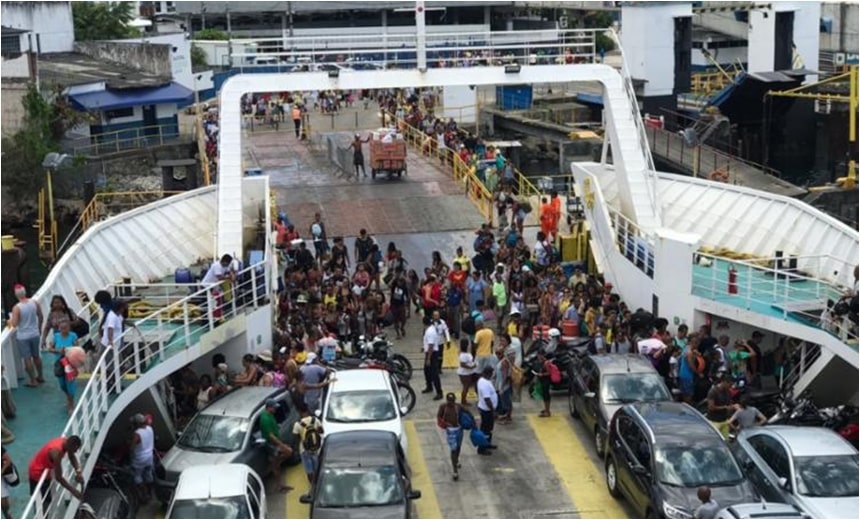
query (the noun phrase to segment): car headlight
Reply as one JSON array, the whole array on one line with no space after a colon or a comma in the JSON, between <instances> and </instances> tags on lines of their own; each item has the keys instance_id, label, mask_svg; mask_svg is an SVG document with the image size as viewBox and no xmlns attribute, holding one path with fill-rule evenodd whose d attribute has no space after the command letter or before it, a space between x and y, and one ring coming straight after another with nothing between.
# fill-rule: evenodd
<instances>
[{"instance_id":1,"label":"car headlight","mask_svg":"<svg viewBox=\"0 0 860 520\"><path fill-rule=\"evenodd\" d=\"M667 518L674 519L689 519L693 516L685 510L681 508L675 507L663 501L663 509L665 514Z\"/></svg>"}]
</instances>

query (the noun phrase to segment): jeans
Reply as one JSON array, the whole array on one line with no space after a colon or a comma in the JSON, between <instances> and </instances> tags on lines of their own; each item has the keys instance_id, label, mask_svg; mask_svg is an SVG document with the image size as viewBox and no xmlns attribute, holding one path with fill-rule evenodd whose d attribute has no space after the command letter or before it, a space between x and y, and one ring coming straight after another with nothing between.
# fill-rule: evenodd
<instances>
[{"instance_id":1,"label":"jeans","mask_svg":"<svg viewBox=\"0 0 860 520\"><path fill-rule=\"evenodd\" d=\"M480 430L487 435L490 444L492 444L492 434L494 426L495 415L495 411L492 410L488 411L479 408L481 424L480 422Z\"/></svg>"}]
</instances>

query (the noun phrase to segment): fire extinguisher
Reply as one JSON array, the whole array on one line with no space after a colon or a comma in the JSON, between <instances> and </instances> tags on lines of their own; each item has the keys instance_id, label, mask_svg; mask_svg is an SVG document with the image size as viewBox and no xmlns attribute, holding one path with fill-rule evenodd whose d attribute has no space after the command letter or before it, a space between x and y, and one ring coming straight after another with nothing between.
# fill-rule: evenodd
<instances>
[{"instance_id":1,"label":"fire extinguisher","mask_svg":"<svg viewBox=\"0 0 860 520\"><path fill-rule=\"evenodd\" d=\"M732 266L730 266L728 272L728 294L738 294L737 274L737 270Z\"/></svg>"}]
</instances>

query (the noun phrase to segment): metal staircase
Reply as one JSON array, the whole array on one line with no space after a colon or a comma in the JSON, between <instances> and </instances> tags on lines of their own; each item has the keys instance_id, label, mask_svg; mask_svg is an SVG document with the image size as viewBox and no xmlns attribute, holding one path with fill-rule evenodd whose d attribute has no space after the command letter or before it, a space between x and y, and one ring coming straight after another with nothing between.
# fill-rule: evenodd
<instances>
[{"instance_id":1,"label":"metal staircase","mask_svg":"<svg viewBox=\"0 0 860 520\"><path fill-rule=\"evenodd\" d=\"M118 351L109 350L104 352L95 367L62 434L66 436L77 435L84 441L79 456L85 482L89 479L111 425L125 408L137 397L186 364L247 331L247 316L259 310L267 311L271 292L270 261L264 260L239 272L228 302L219 295L220 285L200 289L194 284L184 285L188 295L165 305L148 316L127 327L120 338ZM39 490L49 473L46 469L21 518L73 518L79 504L66 490L54 481L48 486L49 499ZM64 458L62 470L67 480L74 483L74 471Z\"/></svg>"},{"instance_id":2,"label":"metal staircase","mask_svg":"<svg viewBox=\"0 0 860 520\"><path fill-rule=\"evenodd\" d=\"M612 149L612 160L615 167L622 213L644 230L651 230L661 227L661 221L654 174L655 168L644 124L640 112L632 80L618 36L614 31L610 31L616 41L621 52L621 86L617 89L606 86L604 106L609 113L606 118L607 131L615 133L614 143L618 144L617 149Z\"/></svg>"}]
</instances>

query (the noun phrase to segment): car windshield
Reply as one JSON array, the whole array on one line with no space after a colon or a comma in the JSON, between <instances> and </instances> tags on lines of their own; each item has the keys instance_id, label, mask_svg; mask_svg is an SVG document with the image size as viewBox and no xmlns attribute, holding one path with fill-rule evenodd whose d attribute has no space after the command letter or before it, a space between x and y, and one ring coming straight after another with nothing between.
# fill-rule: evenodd
<instances>
[{"instance_id":1,"label":"car windshield","mask_svg":"<svg viewBox=\"0 0 860 520\"><path fill-rule=\"evenodd\" d=\"M629 403L641 401L668 401L672 399L661 377L656 373L639 373L608 374L603 376L601 387L601 401L605 403Z\"/></svg>"},{"instance_id":2,"label":"car windshield","mask_svg":"<svg viewBox=\"0 0 860 520\"><path fill-rule=\"evenodd\" d=\"M216 498L175 500L168 518L175 519L206 519L210 518L229 519L247 519L251 518L246 499L244 496L235 496Z\"/></svg>"},{"instance_id":3,"label":"car windshield","mask_svg":"<svg viewBox=\"0 0 860 520\"><path fill-rule=\"evenodd\" d=\"M188 425L176 444L185 449L206 452L226 452L239 451L242 447L248 427L249 421L241 418L203 414L198 414Z\"/></svg>"},{"instance_id":4,"label":"car windshield","mask_svg":"<svg viewBox=\"0 0 860 520\"><path fill-rule=\"evenodd\" d=\"M404 499L404 492L399 473L396 467L391 465L377 467L357 468L324 468L320 477L317 505L324 508L339 508L393 505L402 503Z\"/></svg>"},{"instance_id":5,"label":"car windshield","mask_svg":"<svg viewBox=\"0 0 860 520\"><path fill-rule=\"evenodd\" d=\"M327 420L334 422L348 423L371 422L385 421L397 418L397 413L392 395L388 390L360 390L362 391L336 392L331 394L327 414Z\"/></svg>"},{"instance_id":6,"label":"car windshield","mask_svg":"<svg viewBox=\"0 0 860 520\"><path fill-rule=\"evenodd\" d=\"M794 458L797 486L799 494L811 497L845 497L858 495L858 460L856 455L832 455L830 456L811 456Z\"/></svg>"},{"instance_id":7,"label":"car windshield","mask_svg":"<svg viewBox=\"0 0 860 520\"><path fill-rule=\"evenodd\" d=\"M733 457L725 445L707 445L666 446L655 450L655 458L657 477L660 482L674 486L691 488L706 485L711 487L737 484L744 479Z\"/></svg>"}]
</instances>

